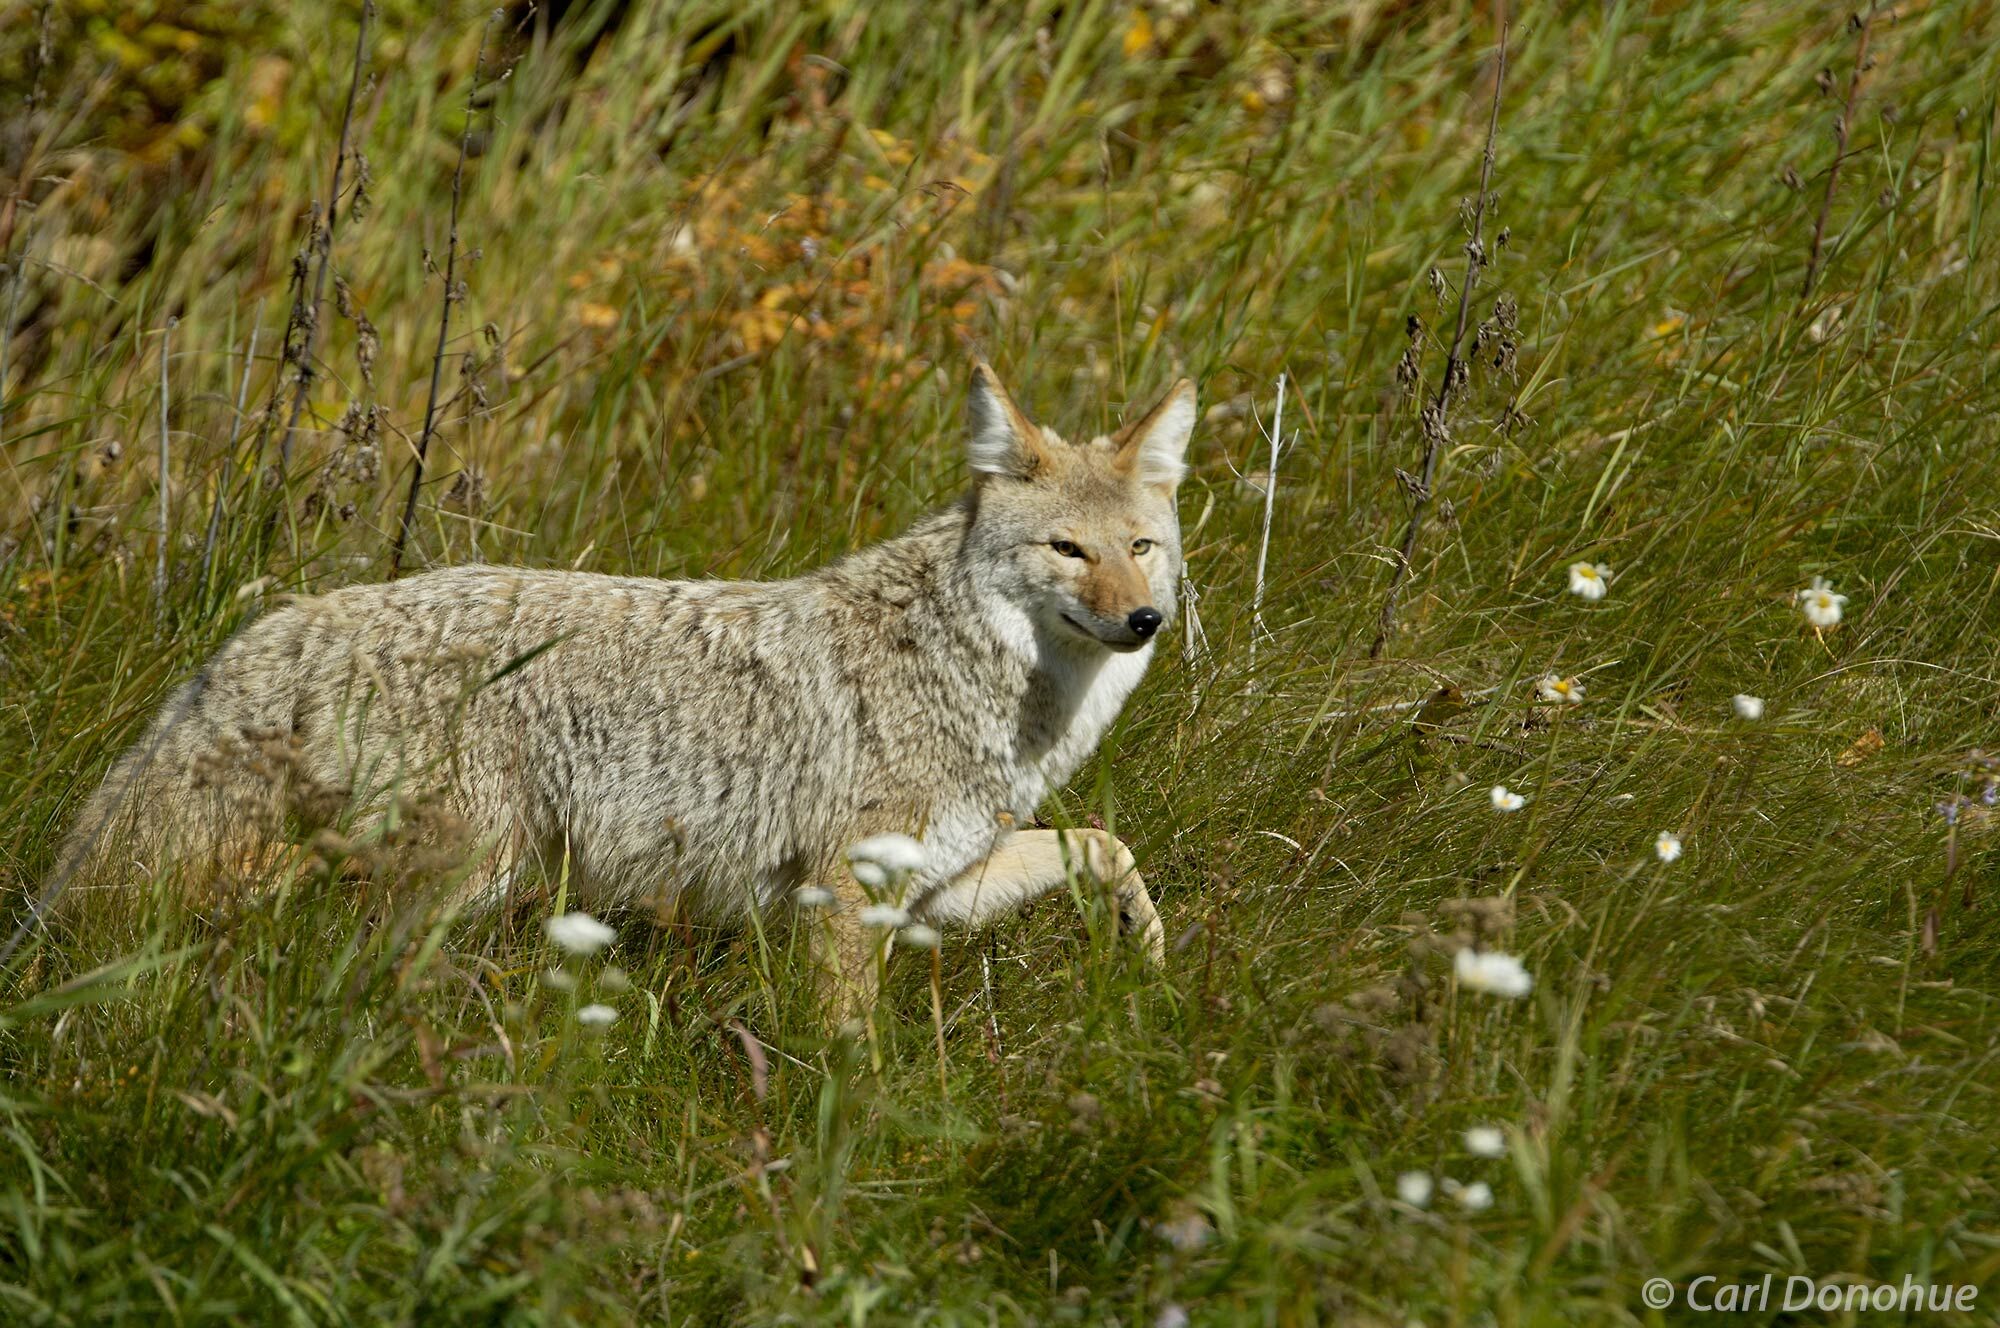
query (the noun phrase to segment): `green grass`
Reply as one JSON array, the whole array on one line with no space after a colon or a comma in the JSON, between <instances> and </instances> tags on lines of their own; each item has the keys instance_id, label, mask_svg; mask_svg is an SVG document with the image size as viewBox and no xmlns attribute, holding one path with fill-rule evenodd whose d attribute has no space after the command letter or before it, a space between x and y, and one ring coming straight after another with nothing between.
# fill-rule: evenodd
<instances>
[{"instance_id":1,"label":"green grass","mask_svg":"<svg viewBox=\"0 0 2000 1328\"><path fill-rule=\"evenodd\" d=\"M1476 367L1438 484L1453 519L1429 528L1385 658L1366 658L1420 452L1415 405L1394 386L1412 313L1434 385L1453 311L1427 288L1434 264L1456 283L1491 91L1491 18L1462 6L1252 4L577 6L561 24L497 30L461 204L469 263L411 555L677 576L782 576L892 532L957 490L962 385L975 347L1055 426L1094 432L1186 372L1208 408L1181 503L1208 660L1166 649L1105 750L1047 814L1108 820L1136 846L1174 947L1156 975L1065 900L941 951L942 1060L922 958L898 963L886 997L879 1059L823 1040L793 934L706 934L617 917L627 990L592 967L575 993L549 987L538 915L440 925L406 873L360 889L297 876L224 929L151 912L121 933L29 942L0 981L0 1317L13 1322L1149 1322L1174 1303L1200 1323L1635 1323L1646 1278L1747 1280L1789 1276L1978 1284L1980 1322L2000 1291L2000 854L1974 748L2000 749L2000 324L1992 175L2000 22L1989 2L1941 0L1878 22L1813 298L1798 297L1855 44L1836 14L1783 3L1532 7L1514 26L1495 165L1497 257L1473 309L1519 300L1519 378ZM358 126L373 176L365 216L341 215L334 264L380 337L370 384L330 291L309 420L286 488L261 480L290 262L331 172L354 32L351 7L153 4L56 6L42 103L0 147L29 190L0 241L21 257L0 420L0 875L11 923L44 879L77 805L175 682L272 597L384 577L429 379L453 167L484 10L384 0ZM1261 497L1249 485L1281 372L1289 387L1261 640L1250 668ZM1536 975L1520 1002L1456 989L1449 957L1474 925ZM172 577L155 595L160 328L171 315ZM1403 1170L1491 1184L1490 1210L1398 1205ZM36 6L0 7L0 72L28 87ZM1809 629L1794 596L1816 575L1851 597L1836 630ZM378 466L333 425L356 403L382 408ZM1449 682L1473 703L1421 734L1406 707ZM1603 603L1564 592L1576 559L1614 567ZM1537 704L1546 672L1582 678L1584 705ZM1507 1156L1471 1158L1462 1131L1505 1126ZM622 1015L593 1035L569 1015L595 992ZM232 416L252 323L262 329L240 430ZM1736 692L1768 699L1762 723L1731 718ZM1513 815L1489 807L1496 782L1528 795Z\"/></svg>"}]
</instances>

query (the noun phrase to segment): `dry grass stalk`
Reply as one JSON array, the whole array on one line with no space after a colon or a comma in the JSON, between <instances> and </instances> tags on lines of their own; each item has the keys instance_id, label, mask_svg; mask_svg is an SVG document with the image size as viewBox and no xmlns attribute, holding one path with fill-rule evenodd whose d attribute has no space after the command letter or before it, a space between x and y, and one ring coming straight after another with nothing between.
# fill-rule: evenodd
<instances>
[{"instance_id":1,"label":"dry grass stalk","mask_svg":"<svg viewBox=\"0 0 2000 1328\"><path fill-rule=\"evenodd\" d=\"M285 429L280 439L278 464L281 480L287 472L294 437L309 396L314 375L313 356L330 265L344 169L351 153L350 143L358 92L366 65L368 28L374 13L374 0L362 0L351 75L326 211L315 238L319 252L310 304L307 308L294 397Z\"/></svg>"},{"instance_id":2,"label":"dry grass stalk","mask_svg":"<svg viewBox=\"0 0 2000 1328\"><path fill-rule=\"evenodd\" d=\"M1254 580L1252 610L1252 629L1249 653L1250 688L1254 691L1258 643L1268 632L1262 614L1271 531L1273 521L1275 492L1283 436L1282 423L1286 378L1282 372L1278 377L1273 423L1266 435L1269 445L1269 458L1264 487L1264 505L1259 550Z\"/></svg>"},{"instance_id":3,"label":"dry grass stalk","mask_svg":"<svg viewBox=\"0 0 2000 1328\"><path fill-rule=\"evenodd\" d=\"M417 443L414 465L406 500L391 553L390 580L399 575L422 484L429 445L436 428L442 367L449 338L452 305L464 297L455 272L459 246L459 221L464 169L475 122L476 98L493 23L502 11L494 10L485 24L466 98L466 117L458 150L451 195L443 297L424 419Z\"/></svg>"},{"instance_id":4,"label":"dry grass stalk","mask_svg":"<svg viewBox=\"0 0 2000 1328\"><path fill-rule=\"evenodd\" d=\"M239 389L224 454L222 474L219 478L204 539L203 553L197 584L206 588L219 534L224 501L233 476L235 453L246 408L251 372L254 365L262 307L260 303L247 343Z\"/></svg>"},{"instance_id":5,"label":"dry grass stalk","mask_svg":"<svg viewBox=\"0 0 2000 1328\"><path fill-rule=\"evenodd\" d=\"M1369 659L1379 658L1394 627L1400 596L1410 574L1425 519L1433 502L1437 465L1449 437L1449 409L1458 390L1466 383L1470 373L1462 355L1474 286L1487 261L1482 230L1489 199L1499 115L1507 65L1508 25L1501 24L1489 122L1482 159L1478 193L1472 212L1471 236L1465 247L1467 266L1459 293L1454 334L1432 404L1421 413L1425 445L1420 477L1397 473L1412 497L1412 508L1381 613L1378 630L1369 650Z\"/></svg>"},{"instance_id":6,"label":"dry grass stalk","mask_svg":"<svg viewBox=\"0 0 2000 1328\"><path fill-rule=\"evenodd\" d=\"M21 289L24 281L24 258L17 258L13 264L9 265L10 291L7 314L4 321L0 321L0 441L4 441L4 414L12 330L17 316Z\"/></svg>"},{"instance_id":7,"label":"dry grass stalk","mask_svg":"<svg viewBox=\"0 0 2000 1328\"><path fill-rule=\"evenodd\" d=\"M1875 7L1872 3L1866 12L1850 16L1849 24L1857 34L1855 58L1843 108L1834 125L1836 151L1827 172L1825 188L1813 232L1808 262L1800 295L1801 304L1811 298L1822 263L1825 231L1836 192L1840 169L1847 155L1852 119L1862 78L1870 66L1869 45Z\"/></svg>"},{"instance_id":8,"label":"dry grass stalk","mask_svg":"<svg viewBox=\"0 0 2000 1328\"><path fill-rule=\"evenodd\" d=\"M159 358L159 406L158 505L159 540L157 550L154 588L158 612L164 619L170 573L171 501L169 407L169 367L172 332L178 320L170 315L162 328Z\"/></svg>"}]
</instances>

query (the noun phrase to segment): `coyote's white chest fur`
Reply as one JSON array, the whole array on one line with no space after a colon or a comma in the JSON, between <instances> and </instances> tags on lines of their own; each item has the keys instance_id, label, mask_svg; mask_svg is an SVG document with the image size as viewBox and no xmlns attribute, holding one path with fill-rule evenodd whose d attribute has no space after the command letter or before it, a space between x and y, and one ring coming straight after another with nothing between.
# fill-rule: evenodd
<instances>
[{"instance_id":1,"label":"coyote's white chest fur","mask_svg":"<svg viewBox=\"0 0 2000 1328\"><path fill-rule=\"evenodd\" d=\"M1031 825L1037 807L1052 790L1061 787L1096 750L1145 672L1154 650L1152 643L1122 654L1074 649L1070 642L1037 633L1025 618L1002 611L991 614L998 640L1024 667L1024 688L995 697L991 717L1009 756L997 772L1004 777L977 796L937 806L923 833L931 864L915 883L918 894L940 888L988 855L1010 826ZM1023 723L1023 713L1037 717Z\"/></svg>"},{"instance_id":2,"label":"coyote's white chest fur","mask_svg":"<svg viewBox=\"0 0 2000 1328\"><path fill-rule=\"evenodd\" d=\"M1082 763L1093 754L1147 670L1155 649L1151 640L1134 651L1118 654L1077 648L1075 643L1038 634L1026 615L1000 607L989 613L1001 641L1027 664L1031 686L1042 692L1054 721L1048 733L1025 732L1017 760L1015 791L1007 809L1024 824L1048 792L1068 781Z\"/></svg>"},{"instance_id":3,"label":"coyote's white chest fur","mask_svg":"<svg viewBox=\"0 0 2000 1328\"><path fill-rule=\"evenodd\" d=\"M1069 681L1075 698L1074 718L1040 764L1043 786L1030 792L1030 801L1020 815L1031 815L1034 805L1054 787L1064 784L1096 749L1121 712L1126 701L1142 679L1155 648L1150 643L1135 652L1094 661L1088 671L1080 669Z\"/></svg>"}]
</instances>

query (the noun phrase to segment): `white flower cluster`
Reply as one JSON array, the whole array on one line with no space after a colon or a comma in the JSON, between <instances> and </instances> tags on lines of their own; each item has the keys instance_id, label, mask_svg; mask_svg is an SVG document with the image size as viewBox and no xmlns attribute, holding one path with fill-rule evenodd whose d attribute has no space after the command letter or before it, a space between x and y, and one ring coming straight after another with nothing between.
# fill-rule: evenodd
<instances>
[{"instance_id":1,"label":"white flower cluster","mask_svg":"<svg viewBox=\"0 0 2000 1328\"><path fill-rule=\"evenodd\" d=\"M1808 587L1795 593L1805 618L1814 628L1824 629L1833 627L1841 621L1848 597L1835 592L1826 578L1815 576ZM1612 570L1607 564L1576 561L1566 566L1568 592L1588 602L1602 601L1608 594Z\"/></svg>"},{"instance_id":2,"label":"white flower cluster","mask_svg":"<svg viewBox=\"0 0 2000 1328\"><path fill-rule=\"evenodd\" d=\"M921 843L909 836L898 834L882 834L860 841L850 846L847 854L853 875L866 887L876 890L885 889L923 870L929 859Z\"/></svg>"},{"instance_id":3,"label":"white flower cluster","mask_svg":"<svg viewBox=\"0 0 2000 1328\"><path fill-rule=\"evenodd\" d=\"M586 957L596 954L615 939L616 931L587 912L569 912L547 918L544 923L546 933L551 941L568 954Z\"/></svg>"},{"instance_id":4,"label":"white flower cluster","mask_svg":"<svg viewBox=\"0 0 2000 1328\"><path fill-rule=\"evenodd\" d=\"M882 834L857 842L848 849L850 868L855 877L867 890L891 893L901 897L911 878L929 866L929 855L920 841L902 834ZM878 901L861 908L858 919L865 927L895 932L900 943L917 948L937 949L941 939L936 929L914 920L908 910L900 904Z\"/></svg>"},{"instance_id":5,"label":"white flower cluster","mask_svg":"<svg viewBox=\"0 0 2000 1328\"><path fill-rule=\"evenodd\" d=\"M871 904L860 910L859 919L863 926L879 929L899 929L910 925L911 918L907 910L895 905L885 904Z\"/></svg>"},{"instance_id":6,"label":"white flower cluster","mask_svg":"<svg viewBox=\"0 0 2000 1328\"><path fill-rule=\"evenodd\" d=\"M1428 1172L1408 1171L1399 1175L1397 1181L1398 1197L1405 1203L1417 1208L1428 1207L1435 1188L1442 1188L1443 1192L1452 1197L1468 1212L1481 1212L1491 1207L1494 1200L1493 1192L1488 1182L1478 1181L1465 1185L1449 1177L1444 1178L1440 1184L1434 1182Z\"/></svg>"},{"instance_id":7,"label":"white flower cluster","mask_svg":"<svg viewBox=\"0 0 2000 1328\"><path fill-rule=\"evenodd\" d=\"M1460 989L1514 1000L1527 996L1534 986L1533 977L1518 958L1500 952L1468 948L1458 950L1453 966ZM1438 1191L1450 1196L1467 1212L1480 1212L1493 1205L1493 1189L1483 1180L1464 1184L1450 1178L1435 1179L1428 1171L1409 1170L1396 1177L1396 1196L1411 1208L1426 1209ZM1797 592L1796 599L1809 625L1822 630L1839 625L1847 597L1834 591L1825 577L1814 577L1810 586ZM1577 561L1567 565L1568 591L1588 602L1602 601L1608 594L1611 570L1606 564ZM1542 702L1564 705L1582 704L1586 692L1580 680L1551 672L1539 678L1535 691ZM1478 1158L1497 1158L1507 1151L1506 1131L1496 1125L1467 1128L1462 1138L1467 1152ZM1760 697L1742 692L1731 699L1732 713L1742 721L1753 723L1763 720L1767 703ZM1654 856L1663 864L1675 863L1685 853L1682 837L1671 831L1660 831L1653 843ZM1521 810L1527 798L1498 783L1490 787L1489 798L1494 811L1505 813Z\"/></svg>"},{"instance_id":8,"label":"white flower cluster","mask_svg":"<svg viewBox=\"0 0 2000 1328\"><path fill-rule=\"evenodd\" d=\"M1457 951L1454 966L1459 985L1467 990L1513 999L1525 996L1533 989L1533 979L1518 958L1497 951L1468 948Z\"/></svg>"},{"instance_id":9,"label":"white flower cluster","mask_svg":"<svg viewBox=\"0 0 2000 1328\"><path fill-rule=\"evenodd\" d=\"M1493 1206L1494 1196L1491 1186L1482 1180L1464 1184L1450 1176L1435 1180L1428 1171L1410 1170L1399 1174L1396 1183L1397 1198L1405 1204L1416 1209L1427 1208L1436 1192L1440 1191L1456 1200L1460 1207L1469 1213L1481 1212ZM1463 1140L1466 1151L1476 1158L1488 1159L1502 1157L1507 1149L1506 1133L1500 1126L1480 1124L1464 1131Z\"/></svg>"},{"instance_id":10,"label":"white flower cluster","mask_svg":"<svg viewBox=\"0 0 2000 1328\"><path fill-rule=\"evenodd\" d=\"M596 955L616 940L616 930L586 912L570 911L544 919L544 930L551 942L568 956L586 958ZM608 1004L593 1002L576 1010L575 1019L586 1028L602 1028L617 1020L618 1012ZM542 982L553 990L568 992L576 989L578 977L567 968L557 966L542 973ZM609 967L600 975L598 985L605 990L618 991L630 989L630 979L621 968Z\"/></svg>"}]
</instances>

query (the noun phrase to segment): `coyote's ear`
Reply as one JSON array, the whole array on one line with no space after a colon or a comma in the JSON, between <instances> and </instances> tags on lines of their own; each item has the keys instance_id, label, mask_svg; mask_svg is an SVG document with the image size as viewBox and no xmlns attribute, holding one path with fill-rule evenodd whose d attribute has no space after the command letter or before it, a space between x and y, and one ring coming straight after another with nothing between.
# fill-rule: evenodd
<instances>
[{"instance_id":1,"label":"coyote's ear","mask_svg":"<svg viewBox=\"0 0 2000 1328\"><path fill-rule=\"evenodd\" d=\"M1041 431L1015 403L989 365L982 361L974 366L968 409L967 457L971 469L978 473L1027 479L1048 459Z\"/></svg>"},{"instance_id":2,"label":"coyote's ear","mask_svg":"<svg viewBox=\"0 0 2000 1328\"><path fill-rule=\"evenodd\" d=\"M1140 481L1170 488L1177 486L1185 472L1184 457L1196 418L1196 391L1190 379L1179 379L1156 405L1142 417L1120 430L1112 440L1117 449L1115 465L1121 470L1135 475Z\"/></svg>"}]
</instances>

